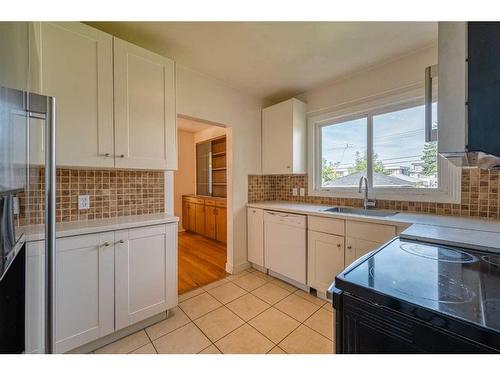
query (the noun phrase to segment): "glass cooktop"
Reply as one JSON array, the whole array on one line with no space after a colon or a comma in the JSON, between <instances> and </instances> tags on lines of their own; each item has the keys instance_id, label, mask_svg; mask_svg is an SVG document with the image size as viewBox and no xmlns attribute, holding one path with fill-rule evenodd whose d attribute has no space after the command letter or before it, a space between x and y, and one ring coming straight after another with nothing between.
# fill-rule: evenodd
<instances>
[{"instance_id":1,"label":"glass cooktop","mask_svg":"<svg viewBox=\"0 0 500 375\"><path fill-rule=\"evenodd\" d=\"M500 255L474 251L400 239L396 239L355 267L342 275L342 279L347 282L359 285L396 298L440 312L460 318L500 332Z\"/></svg>"}]
</instances>

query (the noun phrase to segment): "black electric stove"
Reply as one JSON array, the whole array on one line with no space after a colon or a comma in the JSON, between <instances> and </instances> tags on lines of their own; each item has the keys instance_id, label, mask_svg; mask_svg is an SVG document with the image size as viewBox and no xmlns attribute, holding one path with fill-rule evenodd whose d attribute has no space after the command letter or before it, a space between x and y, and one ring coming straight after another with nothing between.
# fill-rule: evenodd
<instances>
[{"instance_id":1,"label":"black electric stove","mask_svg":"<svg viewBox=\"0 0 500 375\"><path fill-rule=\"evenodd\" d=\"M336 331L337 353L410 353L414 352L457 353L500 352L500 254L482 252L396 238L381 248L358 260L337 276L333 288L334 306L337 310Z\"/></svg>"}]
</instances>

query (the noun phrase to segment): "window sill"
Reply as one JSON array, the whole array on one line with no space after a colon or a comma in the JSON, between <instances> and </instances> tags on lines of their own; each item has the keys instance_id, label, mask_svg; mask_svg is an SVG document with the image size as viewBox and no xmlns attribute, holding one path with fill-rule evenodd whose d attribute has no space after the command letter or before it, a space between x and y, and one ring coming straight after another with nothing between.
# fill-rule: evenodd
<instances>
[{"instance_id":1,"label":"window sill","mask_svg":"<svg viewBox=\"0 0 500 375\"><path fill-rule=\"evenodd\" d=\"M438 190L429 191L429 190L421 191L424 189L383 189L372 189L368 191L370 199L415 202L428 202L437 203L460 204L460 191L456 190L450 193L446 191ZM310 196L336 198L351 198L364 199L364 193L359 193L357 188L333 189L321 189L313 190L308 192L309 197Z\"/></svg>"}]
</instances>

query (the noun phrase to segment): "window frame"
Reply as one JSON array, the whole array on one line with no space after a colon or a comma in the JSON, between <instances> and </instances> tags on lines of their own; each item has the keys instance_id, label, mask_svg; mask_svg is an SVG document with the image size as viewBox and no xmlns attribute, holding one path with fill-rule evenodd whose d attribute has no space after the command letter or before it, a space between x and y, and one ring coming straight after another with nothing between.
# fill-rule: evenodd
<instances>
[{"instance_id":1,"label":"window frame","mask_svg":"<svg viewBox=\"0 0 500 375\"><path fill-rule=\"evenodd\" d=\"M322 145L321 128L340 123L363 118L367 118L367 143L366 147L367 159L367 175L370 198L385 200L412 201L447 203L460 203L461 193L461 169L453 165L447 160L438 154L437 162L438 176L438 188L410 188L402 187L388 188L373 186L373 172L372 168L373 146L373 117L379 115L418 106L424 105L424 97L414 95L401 100L397 100L393 98L387 98L381 102L371 102L348 106L338 110L314 116L308 118L309 151L308 176L308 182L310 187L309 196L348 198L362 198L362 194L358 193L358 187L321 187L321 156Z\"/></svg>"}]
</instances>

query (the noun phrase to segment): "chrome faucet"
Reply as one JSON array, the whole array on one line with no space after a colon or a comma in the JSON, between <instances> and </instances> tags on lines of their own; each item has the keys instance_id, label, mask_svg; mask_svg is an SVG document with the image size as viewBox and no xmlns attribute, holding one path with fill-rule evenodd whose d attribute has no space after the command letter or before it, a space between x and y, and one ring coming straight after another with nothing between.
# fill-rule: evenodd
<instances>
[{"instance_id":1,"label":"chrome faucet","mask_svg":"<svg viewBox=\"0 0 500 375\"><path fill-rule=\"evenodd\" d=\"M364 196L364 201L363 205L364 209L368 209L375 206L375 200L373 199L369 199L368 196L368 181L366 177L362 176L359 181L359 185L358 192L361 193L362 191L362 186L364 181L365 185Z\"/></svg>"}]
</instances>

